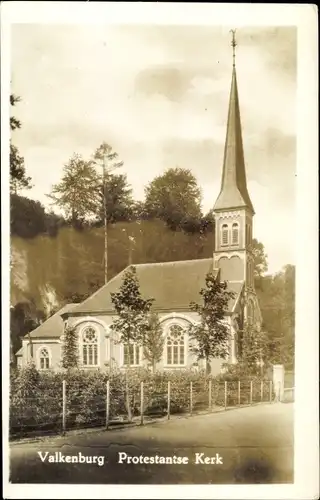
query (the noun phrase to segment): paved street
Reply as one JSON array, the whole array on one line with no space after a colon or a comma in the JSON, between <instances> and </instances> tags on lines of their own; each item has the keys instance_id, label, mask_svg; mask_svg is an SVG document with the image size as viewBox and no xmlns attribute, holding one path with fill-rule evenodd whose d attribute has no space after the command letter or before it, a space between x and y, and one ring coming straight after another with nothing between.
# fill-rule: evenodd
<instances>
[{"instance_id":1,"label":"paved street","mask_svg":"<svg viewBox=\"0 0 320 500\"><path fill-rule=\"evenodd\" d=\"M60 437L47 438L43 441L12 444L10 461L11 469L11 483L49 483L174 484L217 484L284 483L293 481L293 404L283 404L277 403L237 409L209 415L196 416L117 431L105 431ZM56 463L42 462L37 452L46 453L61 452L63 456L79 454L105 457L104 465L81 463ZM132 456L176 456L189 458L189 464L147 464L117 463L120 451ZM194 463L196 453L200 453L201 461L205 456L214 457L222 457L222 464Z\"/></svg>"}]
</instances>

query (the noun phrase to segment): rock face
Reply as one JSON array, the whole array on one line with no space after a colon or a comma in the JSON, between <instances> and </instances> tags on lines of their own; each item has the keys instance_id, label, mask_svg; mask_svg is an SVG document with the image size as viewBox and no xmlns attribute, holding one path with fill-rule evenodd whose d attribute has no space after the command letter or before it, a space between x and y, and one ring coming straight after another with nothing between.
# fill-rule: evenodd
<instances>
[{"instance_id":1,"label":"rock face","mask_svg":"<svg viewBox=\"0 0 320 500\"><path fill-rule=\"evenodd\" d=\"M22 301L27 300L27 296L29 287L28 278L28 263L27 252L25 248L15 240L11 240L10 253L10 304L14 306L17 303Z\"/></svg>"}]
</instances>

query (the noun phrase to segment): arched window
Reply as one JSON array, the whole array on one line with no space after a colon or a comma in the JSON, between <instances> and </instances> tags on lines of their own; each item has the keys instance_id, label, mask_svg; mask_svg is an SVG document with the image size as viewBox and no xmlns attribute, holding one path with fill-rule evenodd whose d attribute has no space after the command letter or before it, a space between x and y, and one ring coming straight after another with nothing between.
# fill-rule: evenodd
<instances>
[{"instance_id":1,"label":"arched window","mask_svg":"<svg viewBox=\"0 0 320 500\"><path fill-rule=\"evenodd\" d=\"M50 368L50 354L48 348L44 347L42 347L39 349L38 356L38 361L39 369L41 370L45 370Z\"/></svg>"},{"instance_id":2,"label":"arched window","mask_svg":"<svg viewBox=\"0 0 320 500\"><path fill-rule=\"evenodd\" d=\"M140 365L140 346L134 343L130 343L129 347L128 349L128 345L124 345L123 348L123 364L125 365L136 366Z\"/></svg>"},{"instance_id":3,"label":"arched window","mask_svg":"<svg viewBox=\"0 0 320 500\"><path fill-rule=\"evenodd\" d=\"M227 224L223 224L222 227L222 237L221 242L222 240L222 245L228 245L229 239L228 229L228 225Z\"/></svg>"},{"instance_id":4,"label":"arched window","mask_svg":"<svg viewBox=\"0 0 320 500\"><path fill-rule=\"evenodd\" d=\"M237 223L233 223L232 226L232 244L235 245L239 244L239 224Z\"/></svg>"},{"instance_id":5,"label":"arched window","mask_svg":"<svg viewBox=\"0 0 320 500\"><path fill-rule=\"evenodd\" d=\"M87 326L82 330L81 335L82 364L89 367L92 366L98 366L98 336L97 332L95 328L91 326Z\"/></svg>"},{"instance_id":6,"label":"arched window","mask_svg":"<svg viewBox=\"0 0 320 500\"><path fill-rule=\"evenodd\" d=\"M166 339L166 353L167 365L173 365L177 366L181 365L185 365L185 336L184 331L182 327L178 325L172 325L169 329Z\"/></svg>"}]
</instances>

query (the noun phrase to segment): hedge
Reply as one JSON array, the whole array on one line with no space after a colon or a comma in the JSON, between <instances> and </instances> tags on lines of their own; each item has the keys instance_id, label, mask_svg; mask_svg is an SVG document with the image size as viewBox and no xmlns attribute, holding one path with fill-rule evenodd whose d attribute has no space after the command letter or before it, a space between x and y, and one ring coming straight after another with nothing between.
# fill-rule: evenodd
<instances>
[{"instance_id":1,"label":"hedge","mask_svg":"<svg viewBox=\"0 0 320 500\"><path fill-rule=\"evenodd\" d=\"M125 391L126 383L126 374L122 372L110 372L76 370L65 372L38 372L33 365L11 372L10 397L10 433L19 435L34 431L56 431L62 427L62 381L66 380L66 428L95 426L105 424L106 412L107 380L110 384L110 421L127 419ZM128 382L131 408L134 416L140 415L141 408L140 389L144 381L144 415L152 417L166 415L168 406L168 381L170 381L170 414L208 409L209 401L209 385L211 379L211 406L225 406L224 381L228 381L228 406L238 405L238 381L233 373L227 373L214 377L206 376L204 372L197 372L193 370L182 370L152 373L146 369L131 369L128 373ZM253 401L260 401L260 392L261 378L241 375L241 404L248 404L250 400L250 381L253 385ZM192 410L190 406L190 382L192 382ZM267 388L264 397L269 400L270 395Z\"/></svg>"}]
</instances>

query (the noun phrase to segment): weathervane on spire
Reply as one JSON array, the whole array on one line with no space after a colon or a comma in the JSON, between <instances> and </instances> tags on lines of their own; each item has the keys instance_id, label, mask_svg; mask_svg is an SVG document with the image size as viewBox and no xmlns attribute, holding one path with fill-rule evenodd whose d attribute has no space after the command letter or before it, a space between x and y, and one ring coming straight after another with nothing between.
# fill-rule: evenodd
<instances>
[{"instance_id":1,"label":"weathervane on spire","mask_svg":"<svg viewBox=\"0 0 320 500\"><path fill-rule=\"evenodd\" d=\"M235 49L237 45L235 37L236 31L236 29L231 30L230 31L232 34L232 38L231 45L233 49L233 66L235 66Z\"/></svg>"}]
</instances>

